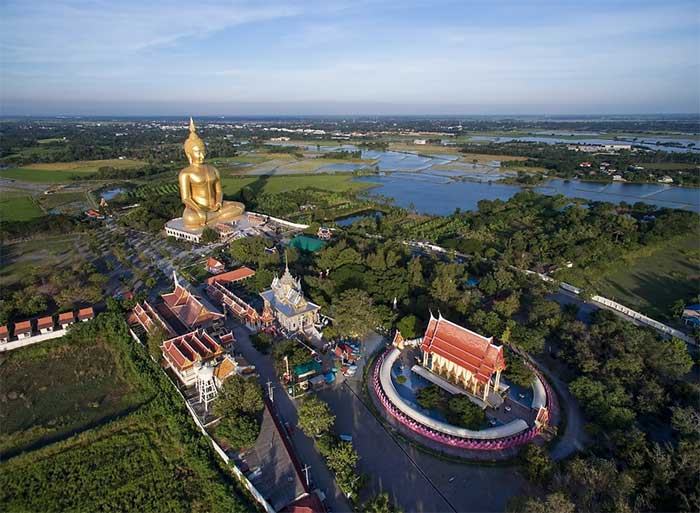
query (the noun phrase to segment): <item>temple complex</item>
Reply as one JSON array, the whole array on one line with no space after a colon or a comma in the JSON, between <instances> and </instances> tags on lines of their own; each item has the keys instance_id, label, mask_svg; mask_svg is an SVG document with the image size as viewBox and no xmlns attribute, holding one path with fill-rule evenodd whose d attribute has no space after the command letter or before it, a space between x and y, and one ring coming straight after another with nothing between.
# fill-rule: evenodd
<instances>
[{"instance_id":1,"label":"temple complex","mask_svg":"<svg viewBox=\"0 0 700 513\"><path fill-rule=\"evenodd\" d=\"M265 304L265 310L269 309L284 330L293 333L300 333L310 339L320 339L321 318L319 314L320 306L305 299L302 289L300 280L293 277L290 272L287 264L285 264L285 273L280 277L275 276L270 289L260 292Z\"/></svg>"},{"instance_id":2,"label":"temple complex","mask_svg":"<svg viewBox=\"0 0 700 513\"><path fill-rule=\"evenodd\" d=\"M496 406L502 404L502 399L498 393L501 389L500 379L502 371L506 368L503 353L503 346L498 346L493 343L493 337L485 337L445 319L440 315L436 319L432 314L420 346L422 353L422 368L429 371L436 379L429 375L420 374L453 393L444 382L458 387L487 405Z\"/></svg>"}]
</instances>

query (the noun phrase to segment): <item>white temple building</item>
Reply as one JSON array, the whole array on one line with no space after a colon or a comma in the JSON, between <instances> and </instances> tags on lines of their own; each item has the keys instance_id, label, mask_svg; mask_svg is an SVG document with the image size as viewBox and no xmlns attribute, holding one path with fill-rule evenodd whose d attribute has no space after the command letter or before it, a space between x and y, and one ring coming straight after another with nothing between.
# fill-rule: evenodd
<instances>
[{"instance_id":1,"label":"white temple building","mask_svg":"<svg viewBox=\"0 0 700 513\"><path fill-rule=\"evenodd\" d=\"M300 280L293 278L286 263L284 274L280 277L275 276L270 288L260 294L265 302L265 308L269 307L282 328L290 333L300 333L310 339L320 339L321 318L319 314L320 306L305 299L302 289Z\"/></svg>"}]
</instances>

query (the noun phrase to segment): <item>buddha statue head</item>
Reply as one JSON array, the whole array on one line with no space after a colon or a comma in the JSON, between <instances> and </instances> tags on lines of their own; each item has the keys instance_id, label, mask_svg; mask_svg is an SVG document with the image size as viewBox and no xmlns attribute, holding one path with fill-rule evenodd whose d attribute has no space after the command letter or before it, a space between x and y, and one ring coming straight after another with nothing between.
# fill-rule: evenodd
<instances>
[{"instance_id":1,"label":"buddha statue head","mask_svg":"<svg viewBox=\"0 0 700 513\"><path fill-rule=\"evenodd\" d=\"M184 144L184 149L190 164L199 165L204 162L206 154L206 149L203 142L196 132L196 129L192 118L191 117L189 126L190 134Z\"/></svg>"}]
</instances>

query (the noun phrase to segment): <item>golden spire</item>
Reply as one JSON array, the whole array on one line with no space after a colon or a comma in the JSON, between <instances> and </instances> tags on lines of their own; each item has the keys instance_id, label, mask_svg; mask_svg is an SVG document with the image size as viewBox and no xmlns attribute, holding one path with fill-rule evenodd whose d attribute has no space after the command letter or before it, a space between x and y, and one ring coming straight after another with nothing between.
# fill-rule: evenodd
<instances>
[{"instance_id":1,"label":"golden spire","mask_svg":"<svg viewBox=\"0 0 700 513\"><path fill-rule=\"evenodd\" d=\"M196 133L196 128L192 117L190 115L189 129L190 133Z\"/></svg>"}]
</instances>

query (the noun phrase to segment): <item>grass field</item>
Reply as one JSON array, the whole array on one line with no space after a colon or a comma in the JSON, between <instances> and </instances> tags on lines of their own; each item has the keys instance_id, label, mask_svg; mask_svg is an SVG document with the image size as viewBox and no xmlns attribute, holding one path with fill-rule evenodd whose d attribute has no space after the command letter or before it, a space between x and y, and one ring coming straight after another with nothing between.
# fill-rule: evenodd
<instances>
[{"instance_id":1,"label":"grass field","mask_svg":"<svg viewBox=\"0 0 700 513\"><path fill-rule=\"evenodd\" d=\"M580 284L589 287L600 295L614 300L659 320L672 320L671 307L675 301L697 295L700 288L700 251L696 234L669 242L649 253L634 255L625 261L618 262L614 269L602 272L592 269L583 274L575 275L574 284Z\"/></svg>"},{"instance_id":2,"label":"grass field","mask_svg":"<svg viewBox=\"0 0 700 513\"><path fill-rule=\"evenodd\" d=\"M63 138L47 138L43 139L38 139L37 142L39 145L43 144L60 143L65 142Z\"/></svg>"},{"instance_id":3,"label":"grass field","mask_svg":"<svg viewBox=\"0 0 700 513\"><path fill-rule=\"evenodd\" d=\"M237 178L231 177L221 179L224 193L230 195L236 194L243 187L250 186L257 190L273 194L293 190L307 188L314 188L334 192L357 191L364 190L372 187L372 184L364 182L354 182L351 175L334 174L336 175L300 175L266 176L253 177L249 176Z\"/></svg>"},{"instance_id":4,"label":"grass field","mask_svg":"<svg viewBox=\"0 0 700 513\"><path fill-rule=\"evenodd\" d=\"M144 165L144 162L136 160L105 159L105 160L82 161L47 163L38 163L25 166L18 168L11 168L0 170L0 178L7 178L29 182L46 183L54 183L67 182L82 175L88 175L96 172L99 168L108 166L120 169L138 168Z\"/></svg>"},{"instance_id":5,"label":"grass field","mask_svg":"<svg viewBox=\"0 0 700 513\"><path fill-rule=\"evenodd\" d=\"M49 209L57 208L72 203L77 203L79 202L86 203L87 199L84 192L59 192L46 195L39 195L37 199L44 209Z\"/></svg>"},{"instance_id":6,"label":"grass field","mask_svg":"<svg viewBox=\"0 0 700 513\"><path fill-rule=\"evenodd\" d=\"M11 286L22 279L31 268L40 268L44 275L49 275L53 269L72 264L75 260L80 258L80 254L74 250L79 241L78 237L57 236L15 243L0 247L0 289Z\"/></svg>"},{"instance_id":7,"label":"grass field","mask_svg":"<svg viewBox=\"0 0 700 513\"><path fill-rule=\"evenodd\" d=\"M133 386L137 381L133 371L128 365L128 360L110 344L100 340L87 342L67 336L60 339L6 353L0 368L0 396L3 406L0 410L0 454L23 449L36 442L63 437L125 410L144 401L143 393Z\"/></svg>"},{"instance_id":8,"label":"grass field","mask_svg":"<svg viewBox=\"0 0 700 513\"><path fill-rule=\"evenodd\" d=\"M43 431L42 445L0 461L0 503L5 512L121 511L156 512L189 512L196 511L241 513L256 510L247 495L217 460L188 415L180 397L158 365L149 358L146 349L136 344L129 336L123 318L118 314L104 314L89 323L81 323L66 338L10 353L0 367L3 443L7 440L4 431L17 430L31 435L36 427L55 431L72 424L77 434L66 432L55 442Z\"/></svg>"},{"instance_id":9,"label":"grass field","mask_svg":"<svg viewBox=\"0 0 700 513\"><path fill-rule=\"evenodd\" d=\"M0 195L0 220L7 221L22 221L32 219L43 215L42 211L28 196L23 196L5 197L4 193Z\"/></svg>"}]
</instances>

